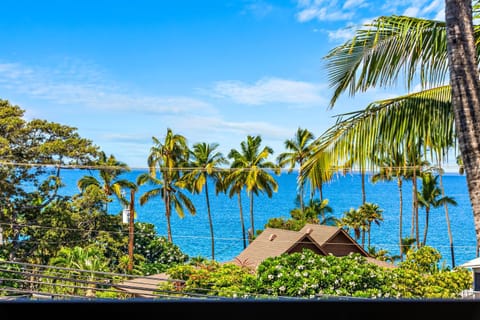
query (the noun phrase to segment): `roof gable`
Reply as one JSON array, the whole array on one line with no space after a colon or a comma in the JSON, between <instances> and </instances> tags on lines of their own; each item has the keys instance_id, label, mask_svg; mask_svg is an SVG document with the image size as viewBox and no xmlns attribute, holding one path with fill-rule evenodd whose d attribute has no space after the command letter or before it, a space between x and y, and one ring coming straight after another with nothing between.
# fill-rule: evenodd
<instances>
[{"instance_id":1,"label":"roof gable","mask_svg":"<svg viewBox=\"0 0 480 320\"><path fill-rule=\"evenodd\" d=\"M298 232L308 233L324 250L330 244L335 244L339 241L337 240L341 238L343 243L347 242L351 243L351 250L342 250L342 252L350 251L359 253L364 256L368 257L370 256L367 251L354 240L343 228L332 226L317 224L307 224ZM335 252L331 252L331 250L325 250L335 255Z\"/></svg>"},{"instance_id":2,"label":"roof gable","mask_svg":"<svg viewBox=\"0 0 480 320\"><path fill-rule=\"evenodd\" d=\"M268 257L278 256L286 252L304 237L304 234L296 231L272 228L265 228L235 259L235 261L242 264L256 266Z\"/></svg>"},{"instance_id":3,"label":"roof gable","mask_svg":"<svg viewBox=\"0 0 480 320\"><path fill-rule=\"evenodd\" d=\"M304 248L308 248L319 254L325 255L332 254L336 256L343 256L351 252L358 253L370 259L370 263L376 261L343 229L338 227L332 226L312 224L306 224L300 231L296 231L273 228L266 228L235 258L230 262L252 268L256 268L262 261L270 257L275 257L285 253L299 252Z\"/></svg>"}]
</instances>

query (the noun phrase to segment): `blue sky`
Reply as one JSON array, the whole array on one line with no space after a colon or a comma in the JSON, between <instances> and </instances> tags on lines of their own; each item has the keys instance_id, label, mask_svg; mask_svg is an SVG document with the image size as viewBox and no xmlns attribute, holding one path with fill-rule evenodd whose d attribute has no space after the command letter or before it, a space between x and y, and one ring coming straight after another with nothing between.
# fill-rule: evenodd
<instances>
[{"instance_id":1,"label":"blue sky","mask_svg":"<svg viewBox=\"0 0 480 320\"><path fill-rule=\"evenodd\" d=\"M25 109L27 119L38 118L76 127L81 136L90 139L103 150L134 168L145 167L153 136L162 139L168 128L186 137L190 145L199 142L215 142L225 155L233 148L238 149L247 135L260 135L264 144L272 147L277 155L284 151L284 140L293 138L298 127L310 130L317 137L334 123L336 114L364 108L369 102L404 93L401 89L386 91L374 90L351 99L345 96L329 111L328 104L331 94L327 81L323 58L330 49L350 38L355 27L382 15L400 14L444 20L444 1L296 0L271 1L237 0L148 1L144 0L127 1L121 0L44 1L2 0L2 17L0 21L0 97Z\"/></svg>"}]
</instances>

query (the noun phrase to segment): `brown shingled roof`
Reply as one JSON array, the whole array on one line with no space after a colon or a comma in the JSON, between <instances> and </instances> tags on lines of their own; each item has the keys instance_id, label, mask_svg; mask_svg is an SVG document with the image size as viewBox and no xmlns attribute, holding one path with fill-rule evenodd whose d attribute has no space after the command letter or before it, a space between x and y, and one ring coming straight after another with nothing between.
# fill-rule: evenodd
<instances>
[{"instance_id":1,"label":"brown shingled roof","mask_svg":"<svg viewBox=\"0 0 480 320\"><path fill-rule=\"evenodd\" d=\"M290 251L296 244L301 243L305 240L311 243L315 242L306 234L302 232L273 228L265 228L255 239L252 243L251 243L237 256L233 262L251 267L256 266L268 257L274 257ZM321 249L319 246L315 244L320 251Z\"/></svg>"},{"instance_id":2,"label":"brown shingled roof","mask_svg":"<svg viewBox=\"0 0 480 320\"><path fill-rule=\"evenodd\" d=\"M383 267L394 267L394 265L384 261L380 261L372 257L343 229L339 227L315 224L306 224L301 230L297 231L273 228L267 228L260 233L239 255L230 262L240 265L255 269L264 260L270 257L275 257L285 253L299 252L303 248L309 248L322 255L333 254L339 256L345 255L347 250L336 253L331 251L340 244L335 244L333 239L338 239L339 236L346 241L352 246L352 252L357 252L366 257L368 261Z\"/></svg>"}]
</instances>

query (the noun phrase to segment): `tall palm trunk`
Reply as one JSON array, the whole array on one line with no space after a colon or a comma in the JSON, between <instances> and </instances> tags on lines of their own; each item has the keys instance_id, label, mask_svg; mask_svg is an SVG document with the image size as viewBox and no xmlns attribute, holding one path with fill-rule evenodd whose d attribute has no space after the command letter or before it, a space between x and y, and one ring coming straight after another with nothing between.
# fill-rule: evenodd
<instances>
[{"instance_id":1,"label":"tall palm trunk","mask_svg":"<svg viewBox=\"0 0 480 320\"><path fill-rule=\"evenodd\" d=\"M448 209L448 205L445 201L444 204L445 212L447 227L449 239L452 263L452 268L456 267L455 266L455 259L454 250L453 239L450 222ZM445 192L444 188L443 183L442 173L440 171L439 176L439 181L442 194L442 198L443 197L445 196Z\"/></svg>"},{"instance_id":2,"label":"tall palm trunk","mask_svg":"<svg viewBox=\"0 0 480 320\"><path fill-rule=\"evenodd\" d=\"M170 197L167 191L167 187L165 183L164 190L164 195L165 211L167 226L167 239L169 242L173 242L171 228L171 210Z\"/></svg>"},{"instance_id":3,"label":"tall palm trunk","mask_svg":"<svg viewBox=\"0 0 480 320\"><path fill-rule=\"evenodd\" d=\"M417 247L418 248L420 247L419 232L419 221L418 210L417 185L416 166L414 163L414 168L412 182L412 193L413 191L412 198L412 221L414 221L414 227L412 226L413 227L415 231L415 236ZM413 234L412 232L412 236L413 238Z\"/></svg>"},{"instance_id":4,"label":"tall palm trunk","mask_svg":"<svg viewBox=\"0 0 480 320\"><path fill-rule=\"evenodd\" d=\"M321 182L318 187L319 193L319 197L320 201L323 201L323 186Z\"/></svg>"},{"instance_id":5,"label":"tall palm trunk","mask_svg":"<svg viewBox=\"0 0 480 320\"><path fill-rule=\"evenodd\" d=\"M300 206L302 213L304 210L304 184L301 180L300 178L302 174L301 171L302 170L299 170L298 177L297 181L299 182L299 198ZM302 164L301 162L300 165Z\"/></svg>"},{"instance_id":6,"label":"tall palm trunk","mask_svg":"<svg viewBox=\"0 0 480 320\"><path fill-rule=\"evenodd\" d=\"M425 219L424 232L422 246L425 246L426 244L427 235L429 223L429 217L430 207L426 207L425 210Z\"/></svg>"},{"instance_id":7,"label":"tall palm trunk","mask_svg":"<svg viewBox=\"0 0 480 320\"><path fill-rule=\"evenodd\" d=\"M366 197L365 184L365 172L362 168L361 175L361 182L362 198L362 203L363 205L366 201Z\"/></svg>"},{"instance_id":8,"label":"tall palm trunk","mask_svg":"<svg viewBox=\"0 0 480 320\"><path fill-rule=\"evenodd\" d=\"M399 193L399 235L400 255L400 259L403 260L403 252L402 248L403 240L402 242L403 236L403 198L402 183L402 179L400 176L397 178L397 182Z\"/></svg>"},{"instance_id":9,"label":"tall palm trunk","mask_svg":"<svg viewBox=\"0 0 480 320\"><path fill-rule=\"evenodd\" d=\"M205 190L207 209L208 217L210 230L211 238L211 244L212 260L215 260L214 238L213 223L211 213L210 205L209 201L208 188L208 183L205 183Z\"/></svg>"},{"instance_id":10,"label":"tall palm trunk","mask_svg":"<svg viewBox=\"0 0 480 320\"><path fill-rule=\"evenodd\" d=\"M253 206L254 203L253 198L254 196L253 191L251 191L249 192L250 202L250 214L251 228L251 232L252 232L250 237L250 241L252 241L255 233L254 223Z\"/></svg>"},{"instance_id":11,"label":"tall palm trunk","mask_svg":"<svg viewBox=\"0 0 480 320\"><path fill-rule=\"evenodd\" d=\"M240 215L240 219L242 231L243 245L244 249L245 249L247 245L246 242L246 238L245 225L244 220L242 203L241 196L241 191L238 191L238 202Z\"/></svg>"},{"instance_id":12,"label":"tall palm trunk","mask_svg":"<svg viewBox=\"0 0 480 320\"><path fill-rule=\"evenodd\" d=\"M480 242L480 192L477 192L480 188L480 132L477 127L480 122L480 86L475 41L473 30L472 5L471 1L453 0L445 0L445 13L447 32L447 45L452 102L455 120L455 126L458 139L458 143L466 175L468 189L472 207L477 241L477 255Z\"/></svg>"}]
</instances>

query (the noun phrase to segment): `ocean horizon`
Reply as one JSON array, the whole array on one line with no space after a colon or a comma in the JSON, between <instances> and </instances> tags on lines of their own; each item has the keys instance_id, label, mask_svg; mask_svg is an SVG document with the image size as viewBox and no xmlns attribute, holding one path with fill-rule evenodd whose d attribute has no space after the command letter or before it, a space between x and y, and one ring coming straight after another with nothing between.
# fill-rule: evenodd
<instances>
[{"instance_id":1,"label":"ocean horizon","mask_svg":"<svg viewBox=\"0 0 480 320\"><path fill-rule=\"evenodd\" d=\"M453 197L458 206L448 205L448 211L454 247L455 267L476 258L476 240L473 216L465 176L457 173L445 173L442 177L446 196ZM371 230L370 245L377 250L387 250L390 256L399 255L399 192L396 180L371 183L371 174L366 174L365 187L366 201L377 204L382 210L383 220L379 225L372 224ZM223 193L216 195L213 184L209 185L209 194L215 241L215 260L220 262L231 261L244 249L237 196L230 198ZM190 196L196 208L196 215L191 215L186 211L183 219L174 210L171 217L172 241L189 257L204 257L211 260L211 237L206 206L205 193ZM275 177L279 186L277 191L270 199L265 193L254 197L254 225L256 230L263 229L270 218L290 218L290 211L296 207L295 199L297 191L297 172L285 173ZM323 184L323 198L329 200L329 206L334 210L330 215L339 218L351 208L357 208L362 204L361 175L357 173L336 174L330 182ZM442 256L440 264L451 267L452 261L445 210L442 205L440 208L431 208L429 219L429 226L426 244L438 250ZM141 186L135 195L136 221L154 224L158 235L167 237L167 230L164 204L160 198L152 199L142 206L138 202L138 198L151 186ZM410 236L412 215L412 181L403 181L403 237ZM84 175L95 175L95 172L83 170L62 170L61 176L65 185L61 190L62 194L71 195L79 192L76 183ZM244 221L246 231L251 227L248 194L242 193L242 201ZM123 174L119 178L134 181L145 169L136 169ZM109 214L121 214L122 206L115 200L109 204ZM423 238L425 211L419 208L419 227L420 239ZM308 187L305 193L306 202L310 199ZM367 235L364 246L367 247Z\"/></svg>"}]
</instances>

